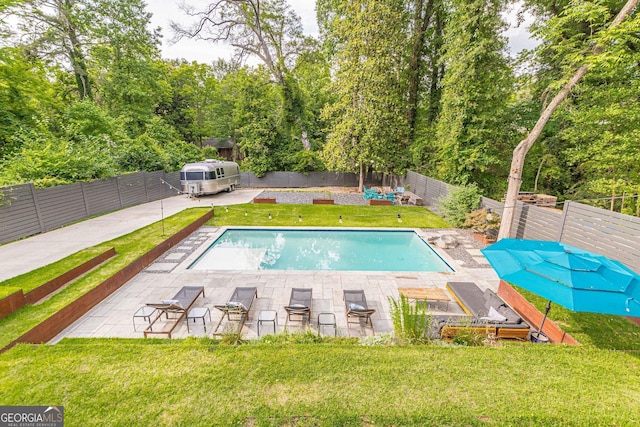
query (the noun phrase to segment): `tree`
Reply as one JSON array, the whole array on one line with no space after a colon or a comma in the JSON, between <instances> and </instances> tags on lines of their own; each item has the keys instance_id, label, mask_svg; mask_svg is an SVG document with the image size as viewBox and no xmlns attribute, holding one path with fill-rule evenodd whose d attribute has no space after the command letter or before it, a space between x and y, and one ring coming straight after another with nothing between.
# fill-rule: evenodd
<instances>
[{"instance_id":1,"label":"tree","mask_svg":"<svg viewBox=\"0 0 640 427\"><path fill-rule=\"evenodd\" d=\"M583 63L562 87L544 110L533 128L525 138L514 149L508 181L508 187L505 199L505 206L498 238L508 237L512 226L518 193L522 182L522 171L526 155L542 132L545 125L555 111L578 83L587 73L591 65L591 60L584 62L584 54L579 56ZM639 0L628 0L613 20L609 26L609 33L615 37L608 37L607 31L603 31L596 40L596 44L592 49L592 57L596 58L605 52L604 46L609 45L616 46L616 29L636 8Z\"/></svg>"},{"instance_id":2,"label":"tree","mask_svg":"<svg viewBox=\"0 0 640 427\"><path fill-rule=\"evenodd\" d=\"M436 126L436 139L438 158L438 176L450 183L464 184L476 182L483 187L490 187L495 176L500 174L501 155L508 143L508 119L505 115L506 107L511 94L513 81L509 65L504 55L506 40L501 34L505 26L500 14L505 3L501 0L487 1L483 0L451 0L450 4L451 12L444 30L445 39L443 61L445 65L445 73L441 83L443 87L440 111Z\"/></svg>"},{"instance_id":3,"label":"tree","mask_svg":"<svg viewBox=\"0 0 640 427\"><path fill-rule=\"evenodd\" d=\"M218 120L223 122L230 120L229 113L217 118L213 108L221 99L220 85L211 66L205 64L189 63L182 61L172 61L167 63L167 77L171 90L170 96L160 102L155 108L156 113L160 115L180 133L185 141L201 146L202 140L208 137L217 136L228 136L228 130L222 134L214 133L214 122Z\"/></svg>"},{"instance_id":4,"label":"tree","mask_svg":"<svg viewBox=\"0 0 640 427\"><path fill-rule=\"evenodd\" d=\"M14 137L20 128L36 126L40 118L52 115L60 107L55 98L54 85L49 81L45 65L40 61L34 58L25 58L21 49L8 48L0 48L0 158L7 156L14 150L19 148L20 139Z\"/></svg>"},{"instance_id":5,"label":"tree","mask_svg":"<svg viewBox=\"0 0 640 427\"><path fill-rule=\"evenodd\" d=\"M334 66L336 71L330 89L335 97L335 102L325 107L324 116L331 124L324 152L327 164L333 169L350 170L360 170L360 190L363 186L365 167L372 167L379 171L394 172L406 156L407 117L406 112L405 56L404 51L397 49L406 42L407 15L402 0L382 2L361 0L333 2L334 12L327 28L335 42Z\"/></svg>"},{"instance_id":6,"label":"tree","mask_svg":"<svg viewBox=\"0 0 640 427\"><path fill-rule=\"evenodd\" d=\"M143 0L122 0L115 2L104 0L96 0L86 5L85 13L86 19L98 19L89 31L94 42L91 46L90 52L92 68L97 76L95 79L99 89L99 102L107 108L113 116L119 117L127 122L130 137L134 138L145 132L145 125L153 117L155 106L170 92L166 80L164 64L160 60L158 30L151 31L147 30L151 15L145 9Z\"/></svg>"},{"instance_id":7,"label":"tree","mask_svg":"<svg viewBox=\"0 0 640 427\"><path fill-rule=\"evenodd\" d=\"M191 37L211 41L215 43L222 42L228 43L236 49L236 60L241 64L247 56L255 56L261 61L280 88L283 101L281 106L286 126L293 130L305 149L310 150L310 145L306 132L302 125L304 108L297 83L292 77L290 71L298 55L307 50L312 44L312 40L303 35L300 19L293 11L285 0L219 0L209 5L205 11L197 12L192 8L184 7L185 13L198 19L196 24L189 28L184 28L175 23L171 24L178 38Z\"/></svg>"},{"instance_id":8,"label":"tree","mask_svg":"<svg viewBox=\"0 0 640 427\"><path fill-rule=\"evenodd\" d=\"M68 63L75 78L77 94L80 99L92 99L93 95L92 83L90 79L86 61L87 47L86 21L81 18L83 6L80 0L26 0L24 3L10 9L19 20L19 29L26 40L21 42L26 45L30 55L55 61L60 65Z\"/></svg>"}]
</instances>

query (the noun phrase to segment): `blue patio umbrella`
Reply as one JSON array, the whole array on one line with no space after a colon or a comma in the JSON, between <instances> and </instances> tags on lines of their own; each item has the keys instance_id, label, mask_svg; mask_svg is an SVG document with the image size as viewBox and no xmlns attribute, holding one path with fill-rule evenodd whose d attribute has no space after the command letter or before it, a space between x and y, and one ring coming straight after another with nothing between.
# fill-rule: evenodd
<instances>
[{"instance_id":1,"label":"blue patio umbrella","mask_svg":"<svg viewBox=\"0 0 640 427\"><path fill-rule=\"evenodd\" d=\"M490 246L481 250L502 280L523 288L574 311L640 317L640 275L636 273L619 262L563 243L548 241L513 239L505 238ZM538 333L540 332L551 304L549 304Z\"/></svg>"}]
</instances>

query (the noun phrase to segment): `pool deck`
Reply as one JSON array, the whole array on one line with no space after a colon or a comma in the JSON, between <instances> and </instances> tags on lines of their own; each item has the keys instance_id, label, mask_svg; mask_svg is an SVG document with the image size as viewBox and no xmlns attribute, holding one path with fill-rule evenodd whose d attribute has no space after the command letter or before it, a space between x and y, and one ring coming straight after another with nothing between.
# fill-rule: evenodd
<instances>
[{"instance_id":1,"label":"pool deck","mask_svg":"<svg viewBox=\"0 0 640 427\"><path fill-rule=\"evenodd\" d=\"M289 322L286 328L290 331L301 331L308 327L317 332L317 315L322 312L335 313L338 336L348 336L342 290L363 289L370 307L376 310L372 318L376 334L391 332L393 328L389 308L388 298L399 298L398 287L445 289L447 281L472 281L482 288L497 290L499 279L492 268L488 268L469 233L452 229L419 231L427 237L445 234L454 235L460 244L456 252L434 248L443 259L456 270L452 273L298 271L227 271L187 270L188 266L201 255L223 230L216 227L202 227L156 261L55 338L54 343L65 337L105 337L142 338L146 325L144 319L136 318L136 332L133 323L133 313L145 304L171 298L182 286L205 286L205 296L198 299L193 306L210 308L212 322L206 317L206 332L201 319L189 324L189 333L185 319L181 321L172 334L173 339L190 336L211 336L215 326L223 315L213 305L226 303L236 287L256 287L258 295L251 308L249 317L242 331L244 338L255 338L257 334L257 320L260 310L275 310L278 314L277 332L284 331L286 316L285 307L288 303L292 288L313 288L311 323ZM429 303L430 312L439 315L462 315L462 310L453 300L449 303ZM370 328L352 323L351 336L365 336L373 334ZM226 331L235 325L224 320L218 332ZM472 264L452 255L465 253L465 260L474 259ZM263 333L270 333L273 327L269 324L261 327Z\"/></svg>"},{"instance_id":2,"label":"pool deck","mask_svg":"<svg viewBox=\"0 0 640 427\"><path fill-rule=\"evenodd\" d=\"M197 300L194 306L210 308L212 321L207 320L206 333L200 319L190 325L189 334L184 319L175 329L173 338L209 335L223 314L213 306L227 302L235 287L256 286L258 294L242 332L247 339L257 336L257 318L260 310L276 310L278 314L278 333L284 329L286 317L285 307L293 287L313 287L311 330L317 331L317 315L322 312L335 313L338 336L347 335L343 289L364 289L369 306L377 309L372 318L376 333L392 332L388 298L398 298L398 288L445 288L447 281L474 281L482 288L498 289L499 279L480 252L478 244L467 231L452 229L421 231L428 237L453 234L460 243L454 251L434 248L446 262L455 269L455 273L287 271L207 271L187 270L187 266L203 252L221 230L215 227L202 227L166 253L59 335L51 342L56 342L65 337L116 337L143 338L144 320L139 318L134 332L133 315L144 304L170 298L183 286L205 286L205 297ZM187 208L198 206L217 206L247 203L267 189L245 189L196 199L179 196L135 206L45 233L0 246L0 281L4 280L49 264L87 247L121 236ZM311 203L315 192L276 192L278 203ZM429 304L434 314L461 315L462 311L453 300L450 304L437 303ZM361 196L353 191L340 193L341 189L331 189L333 197L340 195L340 204L361 204ZM371 335L371 329L351 327L353 336ZM287 326L290 331L305 329L307 325L292 322ZM265 325L264 331L270 331L270 325Z\"/></svg>"}]
</instances>

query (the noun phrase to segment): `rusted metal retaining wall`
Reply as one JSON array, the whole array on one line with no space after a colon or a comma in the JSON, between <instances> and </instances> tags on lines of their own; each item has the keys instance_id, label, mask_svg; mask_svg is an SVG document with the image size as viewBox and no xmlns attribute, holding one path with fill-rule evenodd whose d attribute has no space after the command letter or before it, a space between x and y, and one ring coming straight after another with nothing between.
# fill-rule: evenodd
<instances>
[{"instance_id":1,"label":"rusted metal retaining wall","mask_svg":"<svg viewBox=\"0 0 640 427\"><path fill-rule=\"evenodd\" d=\"M33 304L46 296L59 289L66 284L86 273L115 255L115 248L110 249L96 256L82 264L43 284L25 294L21 290L0 300L0 319L5 317L20 309L27 304Z\"/></svg>"},{"instance_id":2,"label":"rusted metal retaining wall","mask_svg":"<svg viewBox=\"0 0 640 427\"><path fill-rule=\"evenodd\" d=\"M31 343L36 344L48 342L99 303L131 279L165 252L195 231L214 216L215 211L211 210L176 234L170 237L85 294L39 324L0 350L0 354L19 343Z\"/></svg>"}]
</instances>

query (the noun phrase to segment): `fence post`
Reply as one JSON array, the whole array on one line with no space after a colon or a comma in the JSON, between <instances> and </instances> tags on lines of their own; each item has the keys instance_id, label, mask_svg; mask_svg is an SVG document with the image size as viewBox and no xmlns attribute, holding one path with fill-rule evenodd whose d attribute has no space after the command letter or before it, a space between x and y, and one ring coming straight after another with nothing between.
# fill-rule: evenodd
<instances>
[{"instance_id":1,"label":"fence post","mask_svg":"<svg viewBox=\"0 0 640 427\"><path fill-rule=\"evenodd\" d=\"M564 203L562 215L560 221L557 238L558 242L562 242L562 236L563 238L565 224L568 213L570 201L566 200Z\"/></svg>"},{"instance_id":2,"label":"fence post","mask_svg":"<svg viewBox=\"0 0 640 427\"><path fill-rule=\"evenodd\" d=\"M44 223L40 209L36 190L34 185L33 182L29 182L29 187L34 205L40 228L40 232L43 233L46 231Z\"/></svg>"},{"instance_id":3,"label":"fence post","mask_svg":"<svg viewBox=\"0 0 640 427\"><path fill-rule=\"evenodd\" d=\"M147 185L147 172L145 171L142 172L143 186L144 186L146 202L148 202L150 201L149 197L149 193Z\"/></svg>"},{"instance_id":4,"label":"fence post","mask_svg":"<svg viewBox=\"0 0 640 427\"><path fill-rule=\"evenodd\" d=\"M117 192L118 194L120 206L120 208L124 208L124 206L120 189L120 185L119 176L116 176L115 179Z\"/></svg>"},{"instance_id":5,"label":"fence post","mask_svg":"<svg viewBox=\"0 0 640 427\"><path fill-rule=\"evenodd\" d=\"M80 186L82 195L85 209L85 216L88 217L90 216L89 211L89 206L85 189L85 183L81 181Z\"/></svg>"}]
</instances>

